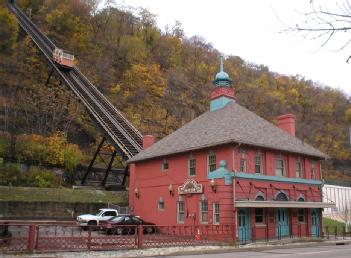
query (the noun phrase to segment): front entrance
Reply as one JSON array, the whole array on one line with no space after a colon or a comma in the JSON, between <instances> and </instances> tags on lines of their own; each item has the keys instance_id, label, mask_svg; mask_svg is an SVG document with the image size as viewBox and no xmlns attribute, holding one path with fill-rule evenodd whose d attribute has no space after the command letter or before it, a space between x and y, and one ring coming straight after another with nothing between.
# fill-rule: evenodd
<instances>
[{"instance_id":1,"label":"front entrance","mask_svg":"<svg viewBox=\"0 0 351 258\"><path fill-rule=\"evenodd\" d=\"M238 210L238 233L239 239L240 241L245 243L246 241L250 239L250 218L249 209L245 208L246 209L242 208Z\"/></svg>"},{"instance_id":2,"label":"front entrance","mask_svg":"<svg viewBox=\"0 0 351 258\"><path fill-rule=\"evenodd\" d=\"M289 236L289 214L288 209L283 208L279 208L277 209L276 220L276 235L279 239L282 237Z\"/></svg>"},{"instance_id":3,"label":"front entrance","mask_svg":"<svg viewBox=\"0 0 351 258\"><path fill-rule=\"evenodd\" d=\"M319 214L317 209L312 209L312 215L311 213L312 221L312 237L320 237L320 223Z\"/></svg>"}]
</instances>

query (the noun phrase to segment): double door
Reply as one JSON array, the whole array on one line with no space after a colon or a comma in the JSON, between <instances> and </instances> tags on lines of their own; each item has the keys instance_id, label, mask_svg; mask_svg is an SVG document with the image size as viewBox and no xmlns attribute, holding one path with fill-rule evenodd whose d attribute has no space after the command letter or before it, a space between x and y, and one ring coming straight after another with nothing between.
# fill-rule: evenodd
<instances>
[{"instance_id":1,"label":"double door","mask_svg":"<svg viewBox=\"0 0 351 258\"><path fill-rule=\"evenodd\" d=\"M290 231L289 226L289 213L288 209L284 208L279 208L277 209L276 218L276 236L279 238L289 236Z\"/></svg>"},{"instance_id":2,"label":"double door","mask_svg":"<svg viewBox=\"0 0 351 258\"><path fill-rule=\"evenodd\" d=\"M240 208L238 212L238 233L239 241L243 243L247 243L245 242L250 239L250 210L247 208Z\"/></svg>"}]
</instances>

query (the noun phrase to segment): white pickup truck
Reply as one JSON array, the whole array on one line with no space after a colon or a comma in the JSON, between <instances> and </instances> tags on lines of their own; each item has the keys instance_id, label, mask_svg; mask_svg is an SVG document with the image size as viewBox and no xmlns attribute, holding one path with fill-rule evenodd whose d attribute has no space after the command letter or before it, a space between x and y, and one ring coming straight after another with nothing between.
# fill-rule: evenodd
<instances>
[{"instance_id":1,"label":"white pickup truck","mask_svg":"<svg viewBox=\"0 0 351 258\"><path fill-rule=\"evenodd\" d=\"M99 212L95 215L89 214L85 214L77 216L77 221L78 225L83 226L92 226L99 225L100 220L101 221L105 221L115 216L118 216L118 212L116 209L112 209L102 208L104 209L99 209Z\"/></svg>"}]
</instances>

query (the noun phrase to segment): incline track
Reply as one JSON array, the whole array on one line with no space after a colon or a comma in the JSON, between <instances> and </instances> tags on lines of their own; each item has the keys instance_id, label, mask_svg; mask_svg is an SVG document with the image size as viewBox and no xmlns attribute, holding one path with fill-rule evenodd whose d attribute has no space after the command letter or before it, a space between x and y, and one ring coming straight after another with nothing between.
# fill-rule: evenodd
<instances>
[{"instance_id":1,"label":"incline track","mask_svg":"<svg viewBox=\"0 0 351 258\"><path fill-rule=\"evenodd\" d=\"M62 82L66 84L75 94L87 109L88 111L105 135L116 148L121 150L126 157L130 158L137 154L142 148L142 135L106 98L80 71L76 66L70 70L64 69L52 61L52 52L56 47L54 43L38 29L38 28L20 9L15 6L14 1L9 1L8 5L10 10L14 13L22 29L29 35L45 57L47 62L48 62Z\"/></svg>"}]
</instances>

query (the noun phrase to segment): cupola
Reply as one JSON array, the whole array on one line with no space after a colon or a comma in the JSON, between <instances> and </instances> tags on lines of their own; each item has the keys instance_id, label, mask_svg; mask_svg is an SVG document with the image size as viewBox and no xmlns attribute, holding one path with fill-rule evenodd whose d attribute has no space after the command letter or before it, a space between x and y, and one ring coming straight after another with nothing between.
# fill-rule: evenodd
<instances>
[{"instance_id":1,"label":"cupola","mask_svg":"<svg viewBox=\"0 0 351 258\"><path fill-rule=\"evenodd\" d=\"M220 70L216 75L214 80L213 81L215 88L212 90L210 100L211 98L210 107L210 111L214 111L218 109L222 108L227 104L232 101L235 101L235 98L234 91L231 86L232 81L228 74L224 71L224 58L222 55L220 58Z\"/></svg>"}]
</instances>

